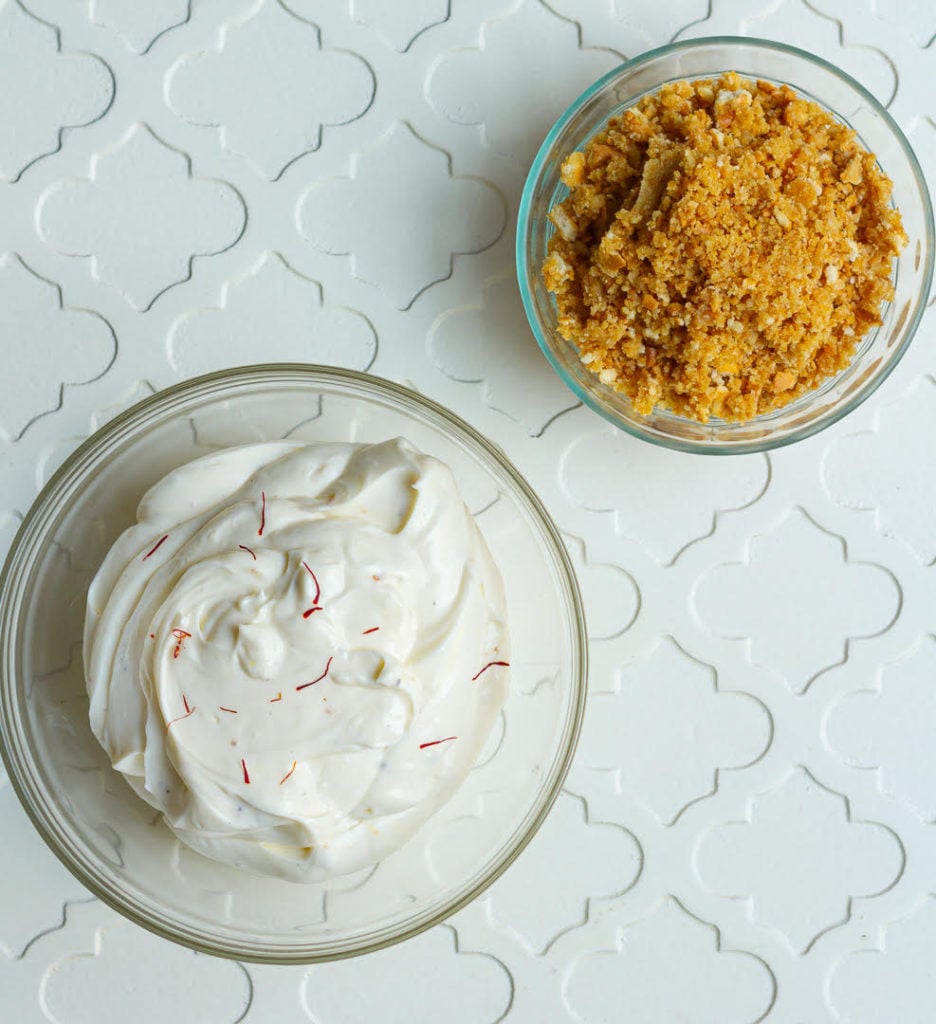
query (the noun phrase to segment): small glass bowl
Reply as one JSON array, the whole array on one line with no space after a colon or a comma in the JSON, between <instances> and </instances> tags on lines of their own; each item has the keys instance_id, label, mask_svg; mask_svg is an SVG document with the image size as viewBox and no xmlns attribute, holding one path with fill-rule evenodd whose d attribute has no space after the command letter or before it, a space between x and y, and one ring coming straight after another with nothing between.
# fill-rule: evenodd
<instances>
[{"instance_id":1,"label":"small glass bowl","mask_svg":"<svg viewBox=\"0 0 936 1024\"><path fill-rule=\"evenodd\" d=\"M239 368L185 382L142 402L104 426L70 457L41 492L17 534L0 578L0 735L10 779L35 826L53 851L90 890L121 913L158 934L204 952L260 962L305 963L370 952L431 927L478 895L512 862L540 826L559 791L578 740L586 689L586 637L580 595L565 547L538 499L500 450L449 411L401 386L363 374L323 367L282 365ZM406 845L372 869L322 884L302 885L248 874L197 855L175 838L156 811L140 800L112 767L90 730L81 653L86 590L109 546L134 519L140 496L169 470L217 448L272 439L375 441L399 435L449 465L505 579L512 654L509 698L484 752L455 795Z\"/></svg>"},{"instance_id":2,"label":"small glass bowl","mask_svg":"<svg viewBox=\"0 0 936 1024\"><path fill-rule=\"evenodd\" d=\"M833 65L797 48L770 41L743 37L712 37L676 43L647 52L611 71L586 90L555 123L534 159L521 199L516 240L516 259L520 289L529 323L543 352L566 385L587 405L627 433L664 447L705 454L729 454L761 451L795 442L824 429L852 411L886 379L908 347L923 314L933 274L934 250L933 212L923 172L907 140L890 115L864 87ZM742 423L712 420L704 424L657 407L648 417L636 414L627 396L603 384L581 363L576 346L558 334L555 298L545 289L541 269L554 228L547 215L569 192L560 179L561 162L605 127L609 119L669 82L714 77L733 69L743 77L787 84L853 128L893 182L893 201L901 213L909 241L896 261L893 276L896 295L884 310L883 323L864 336L849 366L812 392L782 408Z\"/></svg>"}]
</instances>

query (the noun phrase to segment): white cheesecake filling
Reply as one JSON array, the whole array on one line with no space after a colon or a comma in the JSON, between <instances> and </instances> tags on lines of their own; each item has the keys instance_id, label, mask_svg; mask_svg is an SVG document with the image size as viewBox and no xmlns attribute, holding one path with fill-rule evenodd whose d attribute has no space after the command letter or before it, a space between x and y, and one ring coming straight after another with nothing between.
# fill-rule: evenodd
<instances>
[{"instance_id":1,"label":"white cheesecake filling","mask_svg":"<svg viewBox=\"0 0 936 1024\"><path fill-rule=\"evenodd\" d=\"M504 585L448 468L399 439L375 445L266 443L221 451L175 469L143 496L136 525L123 533L109 552L89 590L84 650L92 729L116 767L144 800L160 810L178 838L203 854L243 868L300 881L319 881L372 865L398 847L448 798L476 760L506 697L508 654Z\"/></svg>"}]
</instances>

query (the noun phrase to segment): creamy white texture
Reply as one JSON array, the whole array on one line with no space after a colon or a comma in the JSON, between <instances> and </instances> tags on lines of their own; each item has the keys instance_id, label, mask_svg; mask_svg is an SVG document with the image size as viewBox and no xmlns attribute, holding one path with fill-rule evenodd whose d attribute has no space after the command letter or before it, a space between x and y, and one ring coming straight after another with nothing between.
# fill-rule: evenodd
<instances>
[{"instance_id":1,"label":"creamy white texture","mask_svg":"<svg viewBox=\"0 0 936 1024\"><path fill-rule=\"evenodd\" d=\"M399 439L375 445L266 443L221 451L176 469L149 490L138 508L138 524L124 532L107 555L89 591L84 650L92 729L114 764L142 798L159 809L180 840L210 857L249 869L301 881L319 881L373 864L404 842L448 797L473 765L507 693L508 659L505 601L500 575L447 467Z\"/></svg>"}]
</instances>

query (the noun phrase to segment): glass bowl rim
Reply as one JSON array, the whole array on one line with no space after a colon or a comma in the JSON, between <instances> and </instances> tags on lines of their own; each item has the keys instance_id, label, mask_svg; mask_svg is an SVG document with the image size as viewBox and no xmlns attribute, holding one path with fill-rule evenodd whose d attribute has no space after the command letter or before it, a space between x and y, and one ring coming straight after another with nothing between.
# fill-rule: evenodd
<instances>
[{"instance_id":1,"label":"glass bowl rim","mask_svg":"<svg viewBox=\"0 0 936 1024\"><path fill-rule=\"evenodd\" d=\"M727 456L757 453L781 448L812 436L840 421L868 399L897 367L915 335L926 309L933 278L936 255L936 230L931 196L920 162L902 130L890 113L863 85L835 64L797 46L753 36L713 35L676 41L645 51L611 69L584 90L555 121L537 151L525 181L519 206L515 242L515 261L519 288L528 324L542 352L560 379L581 402L608 422L631 436L663 448L698 455ZM730 445L658 435L645 431L639 424L625 421L597 400L590 389L582 386L562 365L541 330L526 264L527 238L530 232L534 194L553 145L560 134L592 97L623 75L668 54L713 45L734 45L786 54L803 60L837 77L856 92L885 123L906 157L919 192L924 214L922 232L925 242L923 282L917 307L905 325L901 343L876 375L870 378L846 401L834 406L823 415L782 437L768 437Z\"/></svg>"},{"instance_id":2,"label":"glass bowl rim","mask_svg":"<svg viewBox=\"0 0 936 1024\"><path fill-rule=\"evenodd\" d=\"M528 482L497 445L451 410L415 390L370 373L318 364L273 363L232 367L178 382L137 402L92 433L62 463L36 496L18 529L0 571L0 753L11 784L25 812L48 848L83 886L118 913L159 936L202 953L249 962L279 964L311 964L371 953L415 936L447 919L485 891L516 859L540 829L560 793L575 753L584 717L588 671L588 648L583 603L571 558L557 526ZM60 513L62 498L86 477L85 459L130 437L140 418L169 413L176 402L222 394L226 385L289 383L346 386L355 394L387 399L406 412L428 413L431 426L477 448L495 464L515 490L515 497L535 522L552 554L570 616L572 696L560 736L559 753L545 782L553 781L538 796L539 808L521 833L515 833L506 849L471 886L428 913L404 923L384 927L349 940L329 940L318 945L283 949L269 944L264 951L246 935L212 940L204 931L153 913L153 905L97 878L90 855L78 856L66 832L49 811L42 786L31 777L28 766L32 756L15 703L20 681L10 672L24 588L13 586L19 572L32 564L37 548L46 540L48 527Z\"/></svg>"}]
</instances>

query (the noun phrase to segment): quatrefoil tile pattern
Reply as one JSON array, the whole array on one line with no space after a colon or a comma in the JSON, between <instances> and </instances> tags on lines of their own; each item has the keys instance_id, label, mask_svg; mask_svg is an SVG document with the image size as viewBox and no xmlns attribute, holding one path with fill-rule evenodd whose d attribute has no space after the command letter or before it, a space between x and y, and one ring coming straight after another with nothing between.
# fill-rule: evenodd
<instances>
[{"instance_id":1,"label":"quatrefoil tile pattern","mask_svg":"<svg viewBox=\"0 0 936 1024\"><path fill-rule=\"evenodd\" d=\"M759 926L777 931L795 952L805 952L826 931L849 920L853 898L880 895L896 882L904 866L904 850L894 832L878 824L853 821L846 798L824 787L802 766L789 774L778 786L751 799L746 820L717 825L703 838L697 853L697 869L703 885L725 897L746 900L749 918Z\"/></svg>"},{"instance_id":2,"label":"quatrefoil tile pattern","mask_svg":"<svg viewBox=\"0 0 936 1024\"><path fill-rule=\"evenodd\" d=\"M398 1020L416 1020L430 1007L458 1006L459 1015L478 1024L494 1024L503 1018L511 1000L512 978L503 964L487 955L460 950L456 933L449 927L443 926L418 937L407 947L394 947L361 960L322 965L310 970L303 992L303 1002L311 1020L325 1024L340 1024L348 1020L380 1020L384 1015L388 1001L395 1007ZM423 967L417 982L410 967L414 946L418 948Z\"/></svg>"},{"instance_id":3,"label":"quatrefoil tile pattern","mask_svg":"<svg viewBox=\"0 0 936 1024\"><path fill-rule=\"evenodd\" d=\"M740 0L727 0L710 9L708 18L700 19L679 34L679 38L691 38L732 32L749 36L764 36L795 46L801 46L807 39L810 51L821 57L832 60L847 73L857 78L886 106L893 100L898 81L898 70L892 57L878 48L881 27L880 22L871 11L862 11L863 17L849 19L849 32L845 34L841 15L847 12L841 7L833 10L831 4L804 0L761 0L751 3Z\"/></svg>"},{"instance_id":4,"label":"quatrefoil tile pattern","mask_svg":"<svg viewBox=\"0 0 936 1024\"><path fill-rule=\"evenodd\" d=\"M423 290L451 275L456 257L479 252L495 242L505 227L506 215L504 201L498 190L486 180L454 174L450 155L419 137L409 124L399 122L392 125L370 149L352 156L350 177L315 182L301 199L297 216L301 232L315 248L330 255L349 255L353 276L380 289L397 309L408 309ZM427 227L419 249L406 244L415 223Z\"/></svg>"},{"instance_id":5,"label":"quatrefoil tile pattern","mask_svg":"<svg viewBox=\"0 0 936 1024\"><path fill-rule=\"evenodd\" d=\"M293 270L278 254L268 252L244 275L224 285L216 307L188 313L174 325L167 344L171 365L184 378L234 365L250 365L262 351L265 362L313 362L365 370L373 363L377 349L376 333L369 321L357 311L324 305L321 286Z\"/></svg>"},{"instance_id":6,"label":"quatrefoil tile pattern","mask_svg":"<svg viewBox=\"0 0 936 1024\"><path fill-rule=\"evenodd\" d=\"M618 825L597 822L590 819L586 802L581 798L564 792L559 798L550 818L525 855L532 870L553 875L555 887L552 897L546 901L538 891L532 890L519 878L506 877L493 887L486 901L488 917L493 926L511 936L532 954L543 954L561 934L586 924L594 905L621 895L634 885L641 869L641 848L632 835ZM577 855L557 861L554 851L571 835L579 836L572 845Z\"/></svg>"},{"instance_id":7,"label":"quatrefoil tile pattern","mask_svg":"<svg viewBox=\"0 0 936 1024\"><path fill-rule=\"evenodd\" d=\"M15 253L0 254L0 334L13 351L19 351L31 366L31 372L20 374L5 373L0 378L0 438L16 440L36 418L53 411L62 404L66 386L89 382L105 372L115 356L116 340L112 327L99 315L85 310L64 308L61 288L35 274Z\"/></svg>"},{"instance_id":8,"label":"quatrefoil tile pattern","mask_svg":"<svg viewBox=\"0 0 936 1024\"><path fill-rule=\"evenodd\" d=\"M835 1018L853 1024L875 1024L884 1020L923 1024L936 1016L936 985L927 953L936 941L936 897L930 895L906 917L888 924L882 931L879 948L862 950L845 957L835 968L830 979L828 1001Z\"/></svg>"},{"instance_id":9,"label":"quatrefoil tile pattern","mask_svg":"<svg viewBox=\"0 0 936 1024\"><path fill-rule=\"evenodd\" d=\"M109 107L113 96L113 79L109 68L101 59L91 54L62 51L59 29L28 12L17 0L4 0L0 5L0 95L4 96L0 110L0 180L14 181L34 161L59 149L65 131L91 122L101 117Z\"/></svg>"},{"instance_id":10,"label":"quatrefoil tile pattern","mask_svg":"<svg viewBox=\"0 0 936 1024\"><path fill-rule=\"evenodd\" d=\"M452 0L413 0L405 5L398 5L395 10L381 0L351 0L351 15L354 21L372 28L388 46L401 53L405 52L421 34L446 21L450 15Z\"/></svg>"},{"instance_id":11,"label":"quatrefoil tile pattern","mask_svg":"<svg viewBox=\"0 0 936 1024\"><path fill-rule=\"evenodd\" d=\"M832 750L848 764L857 768L874 770L878 788L886 795L904 802L925 822L936 822L936 767L927 756L933 742L933 724L936 720L936 692L932 684L936 674L936 638L926 636L914 648L897 659L879 667L873 689L864 689L844 695L831 709L825 724L825 732Z\"/></svg>"},{"instance_id":12,"label":"quatrefoil tile pattern","mask_svg":"<svg viewBox=\"0 0 936 1024\"><path fill-rule=\"evenodd\" d=\"M701 577L694 596L696 609L703 623L719 636L745 643L753 663L779 672L792 692L802 692L821 671L846 659L850 641L880 634L894 622L900 607L900 587L892 575L878 565L850 562L843 539L825 531L799 508L766 533L755 536L746 544L745 561L717 566ZM801 577L790 565L810 565L811 586L804 590Z\"/></svg>"},{"instance_id":13,"label":"quatrefoil tile pattern","mask_svg":"<svg viewBox=\"0 0 936 1024\"><path fill-rule=\"evenodd\" d=\"M690 657L672 639L665 639L646 659L620 669L616 691L593 694L587 713L581 765L594 773L611 775L623 801L645 806L661 824L671 824L688 805L716 791L720 769L746 767L763 755L771 739L772 725L767 709L751 695L719 690L714 670ZM674 750L680 750L679 758L671 757Z\"/></svg>"},{"instance_id":14,"label":"quatrefoil tile pattern","mask_svg":"<svg viewBox=\"0 0 936 1024\"><path fill-rule=\"evenodd\" d=\"M157 938L98 902L43 844L0 767L0 1023L30 1024L415 1022L444 1018L447 1024L674 1022L697 1024L930 1024L936 1017L936 726L936 494L929 439L936 431L936 294L896 372L857 410L821 434L785 449L720 459L684 455L641 443L584 408L549 367L527 325L514 274L515 214L530 161L556 117L593 81L622 61L669 42L716 34L761 36L813 50L885 100L936 190L935 11L930 0L330 0L0 0L0 562L40 490L84 440L131 405L186 378L255 362L325 363L402 382L455 411L508 456L552 517L582 590L589 661L587 709L571 768L544 823L504 874L455 915L404 943L352 961L283 967L216 960ZM60 630L38 659L43 691L29 691L68 763L69 797L104 790L110 814L94 826L103 858L125 857L116 823L125 812L147 829L153 820L99 755L76 749L73 721L87 712L78 687L84 597L58 588L47 601ZM548 730L556 680L548 672L517 679L523 723L502 714L472 779L485 791L427 837L429 878L466 863L477 824L505 811L491 787L492 751L522 731ZM169 841L166 878L196 888L213 912L265 916L264 889L225 893L212 863ZM360 872L328 887L294 887L308 922L368 917ZM201 447L257 440L257 423L238 417L221 426L190 425ZM464 480L464 498L490 531L502 529L505 509L495 490ZM108 527L96 518L62 559L91 574L90 549ZM328 405L311 404L308 425L274 424L293 439L329 420ZM385 884L403 884L392 862L380 867Z\"/></svg>"},{"instance_id":15,"label":"quatrefoil tile pattern","mask_svg":"<svg viewBox=\"0 0 936 1024\"><path fill-rule=\"evenodd\" d=\"M639 614L641 595L634 578L617 565L590 561L585 544L581 539L567 535L563 538L572 557L575 570L586 604L590 610L588 622L588 635L592 641L610 640L622 635L634 622Z\"/></svg>"},{"instance_id":16,"label":"quatrefoil tile pattern","mask_svg":"<svg viewBox=\"0 0 936 1024\"><path fill-rule=\"evenodd\" d=\"M842 435L828 450L823 468L825 488L834 502L856 511L873 513L875 524L881 534L901 542L924 564L936 562L936 532L932 527L932 511L936 503L936 481L931 474L918 471L912 458L918 438L936 429L936 382L931 377L919 378L901 400L877 411L874 430ZM870 486L861 487L858 482L858 466L869 468ZM893 452L907 452L907 458L895 458Z\"/></svg>"},{"instance_id":17,"label":"quatrefoil tile pattern","mask_svg":"<svg viewBox=\"0 0 936 1024\"><path fill-rule=\"evenodd\" d=\"M81 992L81 1020L99 1020L118 1009L127 1019L174 1020L208 1020L238 1024L251 1000L251 981L244 967L235 962L206 958L176 945L166 949L163 940L125 921L114 920L99 903L72 905L64 930L39 941L58 952L67 933L75 943L75 949L51 961L43 979L44 1003L52 1020L68 1019L76 992ZM154 956L169 957L172 980L154 978L147 966ZM196 987L187 982L195 964L204 981ZM113 977L122 977L121 986L114 986ZM36 954L43 951L37 943Z\"/></svg>"},{"instance_id":18,"label":"quatrefoil tile pattern","mask_svg":"<svg viewBox=\"0 0 936 1024\"><path fill-rule=\"evenodd\" d=\"M428 97L440 114L457 123L479 128L485 145L496 151L528 164L550 126L572 99L593 81L622 61L621 54L610 48L594 49L581 47L577 24L558 17L539 0L525 0L481 25L476 45L444 53L439 57L428 82ZM542 68L550 68L550 88L543 88ZM514 104L524 110L523 121L517 121ZM505 95L513 98L510 104L504 102Z\"/></svg>"},{"instance_id":19,"label":"quatrefoil tile pattern","mask_svg":"<svg viewBox=\"0 0 936 1024\"><path fill-rule=\"evenodd\" d=\"M638 538L660 562L671 563L687 545L712 533L721 515L750 505L764 493L769 480L769 464L765 456L755 455L722 460L703 460L677 452L658 451L613 428L596 425L581 432L560 456L559 479L571 502L591 512L612 516L616 533L627 538ZM614 465L613 473L603 472L600 467Z\"/></svg>"},{"instance_id":20,"label":"quatrefoil tile pattern","mask_svg":"<svg viewBox=\"0 0 936 1024\"><path fill-rule=\"evenodd\" d=\"M33 843L34 837L28 829L20 826L28 825L13 788L3 777L0 781L0 812L11 825L16 824L16 828L10 827L0 855L0 901L5 909L0 921L0 963L4 955L12 958L21 956L36 936L36 930L29 922L39 919L49 928L62 921L64 903L86 897L86 891L56 860L50 851ZM0 1008L4 1005L0 995ZM0 985L0 993L6 990Z\"/></svg>"},{"instance_id":21,"label":"quatrefoil tile pattern","mask_svg":"<svg viewBox=\"0 0 936 1024\"><path fill-rule=\"evenodd\" d=\"M449 311L441 316L432 327L428 340L429 354L440 370L453 380L478 385L484 404L514 418L518 417L531 434L538 435L554 417L577 403L552 370L530 334L512 272L488 282L483 290L479 304Z\"/></svg>"},{"instance_id":22,"label":"quatrefoil tile pattern","mask_svg":"<svg viewBox=\"0 0 936 1024\"><path fill-rule=\"evenodd\" d=\"M172 68L167 83L168 102L175 112L194 124L216 127L221 146L247 159L260 175L274 180L292 160L321 146L324 126L338 126L361 116L373 99L375 80L369 66L358 55L323 47L319 27L294 13L278 0L262 0L245 18L223 25L217 46L186 55Z\"/></svg>"},{"instance_id":23,"label":"quatrefoil tile pattern","mask_svg":"<svg viewBox=\"0 0 936 1024\"><path fill-rule=\"evenodd\" d=\"M618 929L614 947L587 953L572 964L567 983L567 1004L579 1020L601 1021L642 1019L650 1021L683 1020L707 1024L752 1024L762 1019L773 1001L775 983L767 964L755 957L721 949L717 929L691 915L674 898L667 898L647 916ZM704 1002L697 997L702 990L707 994Z\"/></svg>"},{"instance_id":24,"label":"quatrefoil tile pattern","mask_svg":"<svg viewBox=\"0 0 936 1024\"><path fill-rule=\"evenodd\" d=\"M545 0L547 6L558 15L576 24L584 45L598 47L612 45L627 56L635 55L675 36L697 22L704 22L712 13L708 0L688 0L678 5L662 4L654 0Z\"/></svg>"},{"instance_id":25,"label":"quatrefoil tile pattern","mask_svg":"<svg viewBox=\"0 0 936 1024\"><path fill-rule=\"evenodd\" d=\"M78 434L65 437L43 449L39 454L35 469L37 486L43 486L71 453L96 430L124 411L153 394L155 390L149 382L136 380L122 393L114 395L112 404L94 410L86 430Z\"/></svg>"},{"instance_id":26,"label":"quatrefoil tile pattern","mask_svg":"<svg viewBox=\"0 0 936 1024\"><path fill-rule=\"evenodd\" d=\"M63 255L89 257L91 277L118 290L135 310L147 310L164 290L189 278L194 257L218 253L236 243L245 225L245 207L238 193L227 183L193 177L190 157L161 141L146 124L135 124L115 145L92 158L89 177L65 179L51 186L42 196L37 212L39 231L46 242Z\"/></svg>"},{"instance_id":27,"label":"quatrefoil tile pattern","mask_svg":"<svg viewBox=\"0 0 936 1024\"><path fill-rule=\"evenodd\" d=\"M143 4L132 3L132 0L89 0L89 14L92 21L113 31L122 39L128 49L138 54L143 54L152 46L156 39L173 28L183 24L189 19L191 11L191 0L150 0Z\"/></svg>"}]
</instances>

